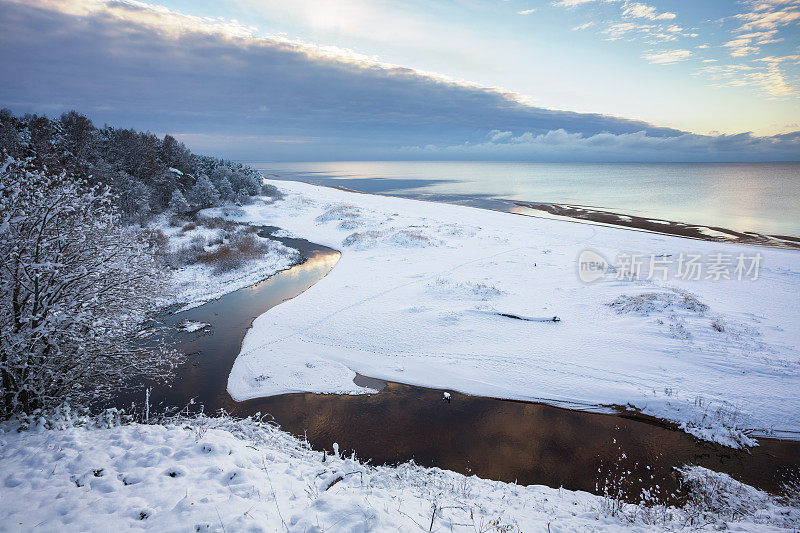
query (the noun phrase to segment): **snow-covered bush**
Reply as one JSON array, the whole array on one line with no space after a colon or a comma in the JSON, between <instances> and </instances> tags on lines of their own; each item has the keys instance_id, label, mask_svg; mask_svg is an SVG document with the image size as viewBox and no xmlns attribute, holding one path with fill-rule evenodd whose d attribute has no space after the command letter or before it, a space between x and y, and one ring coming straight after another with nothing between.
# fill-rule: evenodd
<instances>
[{"instance_id":1,"label":"snow-covered bush","mask_svg":"<svg viewBox=\"0 0 800 533\"><path fill-rule=\"evenodd\" d=\"M800 515L793 501L783 501L753 487L737 481L728 475L697 466L687 466L677 470L689 492L689 501L683 510L687 524L693 527L739 521L745 519L757 524L781 527L796 530L800 522Z\"/></svg>"},{"instance_id":2,"label":"snow-covered bush","mask_svg":"<svg viewBox=\"0 0 800 533\"><path fill-rule=\"evenodd\" d=\"M161 269L154 255L154 239L140 231L122 226L108 190L100 187L82 187L64 173L54 176L30 168L30 162L7 158L0 168L0 328L0 417L70 401L79 404L107 394L117 385L134 375L159 373L178 356L167 350L152 351L135 342L129 335L152 307L163 286Z\"/></svg>"},{"instance_id":3,"label":"snow-covered bush","mask_svg":"<svg viewBox=\"0 0 800 533\"><path fill-rule=\"evenodd\" d=\"M271 184L262 184L260 191L260 195L270 197L274 199L280 199L284 196L278 189L278 188Z\"/></svg>"},{"instance_id":4,"label":"snow-covered bush","mask_svg":"<svg viewBox=\"0 0 800 533\"><path fill-rule=\"evenodd\" d=\"M669 292L650 292L633 295L623 295L606 304L620 314L637 314L648 315L652 313L660 313L675 310L683 310L701 314L708 312L708 305L700 301L693 295L687 292L672 288Z\"/></svg>"}]
</instances>

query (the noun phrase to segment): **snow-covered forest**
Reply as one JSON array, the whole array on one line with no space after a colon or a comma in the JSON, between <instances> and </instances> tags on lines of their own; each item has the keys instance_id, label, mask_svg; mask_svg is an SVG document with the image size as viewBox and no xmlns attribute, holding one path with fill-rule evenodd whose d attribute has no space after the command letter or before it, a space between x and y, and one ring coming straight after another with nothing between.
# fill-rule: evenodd
<instances>
[{"instance_id":1,"label":"snow-covered forest","mask_svg":"<svg viewBox=\"0 0 800 533\"><path fill-rule=\"evenodd\" d=\"M261 177L257 171L237 163L194 154L170 134L160 138L155 134L106 126L98 129L87 117L73 111L62 114L58 120L36 115L14 116L11 111L4 109L0 111L0 144L6 157L27 161L29 169L45 172L50 176L62 175L79 186L109 186L113 194L113 201L126 221L145 222L168 209L180 213L230 202L242 202L261 191Z\"/></svg>"}]
</instances>

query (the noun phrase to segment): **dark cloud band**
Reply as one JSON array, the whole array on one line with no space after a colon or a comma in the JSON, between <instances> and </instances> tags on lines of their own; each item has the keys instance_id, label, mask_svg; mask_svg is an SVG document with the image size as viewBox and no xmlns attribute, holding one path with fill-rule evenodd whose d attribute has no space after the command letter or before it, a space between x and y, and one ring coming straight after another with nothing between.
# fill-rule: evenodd
<instances>
[{"instance_id":1,"label":"dark cloud band","mask_svg":"<svg viewBox=\"0 0 800 533\"><path fill-rule=\"evenodd\" d=\"M616 117L551 110L529 106L500 91L455 83L407 69L389 67L375 63L339 59L279 40L244 37L189 28L165 30L165 25L152 24L143 19L115 15L114 11L149 8L117 1L103 10L73 15L58 9L4 1L0 10L0 63L5 74L0 86L0 103L17 112L59 113L72 107L102 122L182 135L191 146L230 157L263 159L405 158L413 155L455 157L459 149L476 157L496 158L492 153L518 158L541 157L542 150L509 149L508 143L486 141L492 130L544 137L559 130L598 143L601 135L638 135L653 139L681 138L680 146L691 144L683 132ZM786 141L765 140L771 158L791 158L782 147L786 144L798 159L797 138ZM591 146L583 142L582 157L591 159ZM754 160L760 158L759 145L751 142ZM603 160L608 156L614 141L603 146ZM148 12L149 20L170 15ZM652 151L643 152L643 157L659 159Z\"/></svg>"}]
</instances>

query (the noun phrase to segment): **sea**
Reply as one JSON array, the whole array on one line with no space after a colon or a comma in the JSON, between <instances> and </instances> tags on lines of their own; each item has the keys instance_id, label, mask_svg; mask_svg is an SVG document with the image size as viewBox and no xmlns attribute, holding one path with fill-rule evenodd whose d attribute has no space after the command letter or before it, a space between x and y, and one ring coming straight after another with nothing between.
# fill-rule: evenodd
<instances>
[{"instance_id":1,"label":"sea","mask_svg":"<svg viewBox=\"0 0 800 533\"><path fill-rule=\"evenodd\" d=\"M388 162L348 161L344 162L247 162L269 178L304 181L325 186L337 186L362 192L453 203L506 210L512 201L576 205L623 214L770 235L800 237L800 163L622 163L441 162L395 161Z\"/></svg>"}]
</instances>

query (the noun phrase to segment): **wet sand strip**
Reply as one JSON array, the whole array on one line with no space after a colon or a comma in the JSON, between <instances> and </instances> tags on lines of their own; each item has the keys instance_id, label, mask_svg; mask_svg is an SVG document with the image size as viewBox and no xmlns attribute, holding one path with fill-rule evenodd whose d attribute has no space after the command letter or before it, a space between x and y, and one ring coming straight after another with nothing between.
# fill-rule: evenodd
<instances>
[{"instance_id":1,"label":"wet sand strip","mask_svg":"<svg viewBox=\"0 0 800 533\"><path fill-rule=\"evenodd\" d=\"M541 211L551 215L607 225L634 229L669 235L702 240L774 247L792 249L800 249L800 238L777 235L765 235L754 232L740 232L721 227L697 225L673 221L622 214L586 206L506 200L516 206Z\"/></svg>"}]
</instances>

